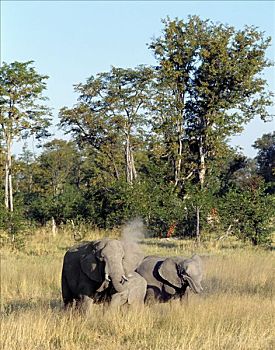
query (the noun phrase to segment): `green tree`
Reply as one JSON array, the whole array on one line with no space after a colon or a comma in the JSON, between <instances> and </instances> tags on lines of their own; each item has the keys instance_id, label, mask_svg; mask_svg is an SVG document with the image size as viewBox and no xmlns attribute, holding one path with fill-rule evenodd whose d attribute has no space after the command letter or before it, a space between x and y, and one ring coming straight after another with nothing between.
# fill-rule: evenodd
<instances>
[{"instance_id":1,"label":"green tree","mask_svg":"<svg viewBox=\"0 0 275 350\"><path fill-rule=\"evenodd\" d=\"M176 185L185 177L193 173L202 187L204 186L206 174L212 159L219 157L223 150L224 141L230 136L242 131L244 124L257 115L265 120L268 116L267 107L272 104L272 94L266 91L266 81L261 74L264 69L272 65L265 57L265 53L270 44L270 38L265 38L263 33L259 32L255 27L246 27L241 30L237 30L230 26L221 24L214 24L208 20L204 21L196 16L191 16L186 23L178 19L172 20L168 19L164 20L164 26L163 35L152 42L150 47L153 51L158 62L156 77L156 94L153 108L156 114L156 129L167 144L167 152L174 161L174 181ZM188 162L188 167L184 161L188 149L191 156Z\"/></svg>"},{"instance_id":2,"label":"green tree","mask_svg":"<svg viewBox=\"0 0 275 350\"><path fill-rule=\"evenodd\" d=\"M209 188L206 182L212 178L213 169L224 156L226 142L229 137L242 130L245 124L257 115L266 120L268 116L268 108L272 103L272 94L266 90L266 81L261 74L264 69L272 65L265 57L265 53L270 44L270 38L265 38L263 33L259 32L256 28L247 26L242 30L237 30L231 26L213 23L208 20L202 20L197 16L190 16L187 22L177 19L173 20L167 19L163 21L164 27L162 36L153 40L149 47L153 50L158 63L156 69L154 99L152 107L155 116L154 121L154 130L165 145L165 156L173 169L175 187L186 187L189 180L200 187L203 195L205 186ZM199 205L195 207L198 220L203 206ZM197 228L197 240L199 235Z\"/></svg>"},{"instance_id":3,"label":"green tree","mask_svg":"<svg viewBox=\"0 0 275 350\"><path fill-rule=\"evenodd\" d=\"M86 203L82 192L74 186L69 184L64 184L63 191L55 195L49 193L43 195L41 194L33 198L28 207L27 215L29 220L35 220L38 224L44 224L52 219L57 226L63 223L65 223L69 220L76 220L79 218L85 218L85 207Z\"/></svg>"},{"instance_id":4,"label":"green tree","mask_svg":"<svg viewBox=\"0 0 275 350\"><path fill-rule=\"evenodd\" d=\"M34 180L35 175L38 171L38 165L36 161L35 154L28 149L27 143L25 143L23 147L22 152L19 157L15 159L14 166L15 192L14 190L15 196L19 193L23 193L27 195L32 193L36 190L35 178Z\"/></svg>"},{"instance_id":5,"label":"green tree","mask_svg":"<svg viewBox=\"0 0 275 350\"><path fill-rule=\"evenodd\" d=\"M41 189L44 193L55 195L62 193L66 184L76 185L76 187L80 187L81 175L81 170L82 158L79 151L73 141L67 141L59 139L55 139L43 145L43 151L37 159L40 171L36 176L36 181L39 181Z\"/></svg>"},{"instance_id":6,"label":"green tree","mask_svg":"<svg viewBox=\"0 0 275 350\"><path fill-rule=\"evenodd\" d=\"M90 144L96 155L100 160L102 164L106 163L106 171L110 173L110 167L112 168L117 180L121 178L120 164L124 163L124 170L127 183L132 184L137 176L134 154L134 149L138 147L143 138L144 128L145 124L144 111L148 99L149 85L152 69L141 66L135 69L125 69L113 67L110 72L97 74L97 77L92 76L87 80L86 84L78 84L75 90L80 94L78 106L72 109L64 108L60 110L61 124L67 131L72 133L79 142L84 142Z\"/></svg>"},{"instance_id":7,"label":"green tree","mask_svg":"<svg viewBox=\"0 0 275 350\"><path fill-rule=\"evenodd\" d=\"M264 134L261 138L257 139L253 146L253 147L259 151L256 157L256 160L258 168L258 174L262 176L265 180L271 186L270 191L275 193L275 132L272 133Z\"/></svg>"},{"instance_id":8,"label":"green tree","mask_svg":"<svg viewBox=\"0 0 275 350\"><path fill-rule=\"evenodd\" d=\"M28 215L43 224L50 219L54 219L58 225L59 224L74 216L81 215L81 209L83 205L83 194L81 190L81 183L83 178L82 169L83 158L74 142L57 139L55 139L43 145L43 152L31 165L33 169L32 178L33 183L32 188L26 186L26 181L29 177L28 172L29 167L22 167L22 171L20 176L21 180L21 190L24 192L25 204L27 208Z\"/></svg>"},{"instance_id":9,"label":"green tree","mask_svg":"<svg viewBox=\"0 0 275 350\"><path fill-rule=\"evenodd\" d=\"M39 75L32 66L33 61L21 63L16 61L9 64L4 62L0 70L0 140L3 140L5 157L5 207L11 212L13 212L13 195L12 172L12 146L14 139L22 137L26 137L33 133L38 138L48 135L46 129L50 123L50 114L49 110L45 105L40 103L46 99L42 94L46 87L46 82L47 76Z\"/></svg>"},{"instance_id":10,"label":"green tree","mask_svg":"<svg viewBox=\"0 0 275 350\"><path fill-rule=\"evenodd\" d=\"M239 238L243 240L247 240L251 242L255 245L263 244L267 244L271 242L271 236L272 232L271 227L271 221L275 214L275 207L274 196L268 195L266 194L265 187L260 180L256 181L254 180L249 183L251 184L243 188L231 189L220 202L219 211L222 223L225 229L229 227L232 232Z\"/></svg>"}]
</instances>

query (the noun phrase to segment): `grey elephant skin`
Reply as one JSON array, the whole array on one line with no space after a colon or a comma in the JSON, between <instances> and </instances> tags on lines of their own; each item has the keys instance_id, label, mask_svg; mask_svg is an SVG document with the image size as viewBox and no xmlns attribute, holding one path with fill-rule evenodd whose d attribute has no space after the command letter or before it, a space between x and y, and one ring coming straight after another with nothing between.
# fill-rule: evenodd
<instances>
[{"instance_id":1,"label":"grey elephant skin","mask_svg":"<svg viewBox=\"0 0 275 350\"><path fill-rule=\"evenodd\" d=\"M100 240L82 243L69 249L64 256L62 272L62 295L65 307L70 306L75 299L78 304L89 298L96 302L106 301L110 301L111 306L119 306L127 303L131 305L135 305L144 302L147 284L144 278L134 271L144 257L137 244L113 239L105 238Z\"/></svg>"},{"instance_id":2,"label":"grey elephant skin","mask_svg":"<svg viewBox=\"0 0 275 350\"><path fill-rule=\"evenodd\" d=\"M201 259L198 255L194 255L189 259L181 257L168 258L153 256L146 257L136 270L147 282L146 301L159 300L157 301L164 302L178 298L182 299L187 297L190 290L191 290L195 293L201 293L203 289L201 285L202 275L202 263Z\"/></svg>"}]
</instances>

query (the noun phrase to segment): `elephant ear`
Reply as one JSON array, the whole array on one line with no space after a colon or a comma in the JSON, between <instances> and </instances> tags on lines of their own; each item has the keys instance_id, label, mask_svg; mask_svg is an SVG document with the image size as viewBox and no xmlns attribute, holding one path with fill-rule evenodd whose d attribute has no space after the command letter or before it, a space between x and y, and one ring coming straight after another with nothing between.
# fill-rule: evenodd
<instances>
[{"instance_id":1,"label":"elephant ear","mask_svg":"<svg viewBox=\"0 0 275 350\"><path fill-rule=\"evenodd\" d=\"M101 265L97 259L96 258L94 253L93 252L81 259L80 263L82 271L84 272L86 276L87 276L92 280L98 282L102 282L102 278L103 274Z\"/></svg>"},{"instance_id":2,"label":"elephant ear","mask_svg":"<svg viewBox=\"0 0 275 350\"><path fill-rule=\"evenodd\" d=\"M92 247L92 252L97 259L101 261L103 261L104 260L102 256L101 257L101 252L104 248L106 245L110 240L109 238L104 238L93 242Z\"/></svg>"},{"instance_id":3,"label":"elephant ear","mask_svg":"<svg viewBox=\"0 0 275 350\"><path fill-rule=\"evenodd\" d=\"M160 276L165 280L169 282L172 285L178 288L181 288L182 285L180 277L178 275L177 270L177 266L175 262L170 258L166 258L160 266L158 271Z\"/></svg>"}]
</instances>

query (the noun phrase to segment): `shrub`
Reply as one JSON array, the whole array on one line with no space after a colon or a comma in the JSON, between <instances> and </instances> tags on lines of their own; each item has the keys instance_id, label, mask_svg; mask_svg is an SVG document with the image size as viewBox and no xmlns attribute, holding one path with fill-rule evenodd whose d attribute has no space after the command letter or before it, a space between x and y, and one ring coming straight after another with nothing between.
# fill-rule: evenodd
<instances>
[{"instance_id":1,"label":"shrub","mask_svg":"<svg viewBox=\"0 0 275 350\"><path fill-rule=\"evenodd\" d=\"M264 186L262 184L257 187L253 187L242 189L238 189L230 190L222 199L220 203L220 213L222 222L225 227L229 227L230 224L233 232L239 239L251 241L254 245L265 244L270 243L272 231L271 228L271 221L275 211L275 197L267 194L266 195Z\"/></svg>"}]
</instances>

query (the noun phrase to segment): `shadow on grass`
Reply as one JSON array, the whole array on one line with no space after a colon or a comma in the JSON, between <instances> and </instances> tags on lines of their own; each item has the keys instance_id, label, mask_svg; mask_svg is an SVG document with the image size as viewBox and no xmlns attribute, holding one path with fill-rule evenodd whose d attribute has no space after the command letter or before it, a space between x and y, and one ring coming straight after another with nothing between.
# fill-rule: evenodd
<instances>
[{"instance_id":1,"label":"shadow on grass","mask_svg":"<svg viewBox=\"0 0 275 350\"><path fill-rule=\"evenodd\" d=\"M49 309L57 311L59 311L63 310L63 306L61 300L59 299L55 299L49 300L41 299L35 300L30 299L26 300L18 300L5 303L7 304L1 305L1 316L7 316L11 314L26 311L42 309Z\"/></svg>"}]
</instances>

